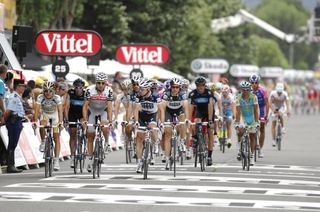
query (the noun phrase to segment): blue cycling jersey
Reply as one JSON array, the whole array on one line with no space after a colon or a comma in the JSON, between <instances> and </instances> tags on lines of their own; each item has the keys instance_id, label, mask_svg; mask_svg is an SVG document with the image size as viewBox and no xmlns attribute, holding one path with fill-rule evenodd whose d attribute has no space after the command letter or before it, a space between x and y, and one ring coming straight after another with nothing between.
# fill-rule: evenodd
<instances>
[{"instance_id":1,"label":"blue cycling jersey","mask_svg":"<svg viewBox=\"0 0 320 212\"><path fill-rule=\"evenodd\" d=\"M242 94L241 94L236 97L235 104L240 107L241 115L241 117L244 123L248 125L251 125L254 121L254 105L258 105L258 101L256 95L252 93L250 93L248 99L246 100L243 99Z\"/></svg>"}]
</instances>

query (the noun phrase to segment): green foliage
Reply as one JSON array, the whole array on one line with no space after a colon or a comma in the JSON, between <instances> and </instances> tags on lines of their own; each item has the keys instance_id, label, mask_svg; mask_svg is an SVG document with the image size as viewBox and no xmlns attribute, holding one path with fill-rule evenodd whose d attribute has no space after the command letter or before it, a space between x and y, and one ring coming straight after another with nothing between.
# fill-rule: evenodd
<instances>
[{"instance_id":1,"label":"green foliage","mask_svg":"<svg viewBox=\"0 0 320 212\"><path fill-rule=\"evenodd\" d=\"M264 38L257 36L252 36L253 43L256 48L256 60L255 64L256 64L261 67L262 66L279 66L284 68L288 68L288 62L282 52L278 44L273 40L268 38Z\"/></svg>"}]
</instances>

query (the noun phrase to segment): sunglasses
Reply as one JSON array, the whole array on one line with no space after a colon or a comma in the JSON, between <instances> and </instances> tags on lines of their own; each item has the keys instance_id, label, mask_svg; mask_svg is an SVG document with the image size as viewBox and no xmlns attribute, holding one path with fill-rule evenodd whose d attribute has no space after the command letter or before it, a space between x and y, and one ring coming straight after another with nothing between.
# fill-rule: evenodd
<instances>
[{"instance_id":1,"label":"sunglasses","mask_svg":"<svg viewBox=\"0 0 320 212\"><path fill-rule=\"evenodd\" d=\"M82 89L84 87L80 86L75 86L75 89Z\"/></svg>"},{"instance_id":2,"label":"sunglasses","mask_svg":"<svg viewBox=\"0 0 320 212\"><path fill-rule=\"evenodd\" d=\"M250 91L250 89L242 89L242 91Z\"/></svg>"},{"instance_id":3,"label":"sunglasses","mask_svg":"<svg viewBox=\"0 0 320 212\"><path fill-rule=\"evenodd\" d=\"M103 81L97 81L96 84L100 85L104 85L106 83Z\"/></svg>"},{"instance_id":4,"label":"sunglasses","mask_svg":"<svg viewBox=\"0 0 320 212\"><path fill-rule=\"evenodd\" d=\"M179 89L181 87L179 86L171 86L172 89Z\"/></svg>"},{"instance_id":5,"label":"sunglasses","mask_svg":"<svg viewBox=\"0 0 320 212\"><path fill-rule=\"evenodd\" d=\"M53 93L53 90L44 90L44 93Z\"/></svg>"},{"instance_id":6,"label":"sunglasses","mask_svg":"<svg viewBox=\"0 0 320 212\"><path fill-rule=\"evenodd\" d=\"M251 84L253 85L254 84L260 84L257 82L252 82Z\"/></svg>"}]
</instances>

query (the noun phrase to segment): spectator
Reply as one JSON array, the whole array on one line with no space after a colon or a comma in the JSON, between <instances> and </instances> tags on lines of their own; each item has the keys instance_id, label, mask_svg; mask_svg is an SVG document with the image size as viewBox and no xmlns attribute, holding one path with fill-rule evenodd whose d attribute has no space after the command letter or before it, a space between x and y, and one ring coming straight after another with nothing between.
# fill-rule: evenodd
<instances>
[{"instance_id":1,"label":"spectator","mask_svg":"<svg viewBox=\"0 0 320 212\"><path fill-rule=\"evenodd\" d=\"M6 77L7 71L7 67L5 65L1 64L0 65L0 125L2 125L4 124L4 120L3 115L5 112L5 106L4 102L5 92L5 87L4 80Z\"/></svg>"},{"instance_id":2,"label":"spectator","mask_svg":"<svg viewBox=\"0 0 320 212\"><path fill-rule=\"evenodd\" d=\"M23 105L25 112L25 114L28 120L33 120L34 111L33 109L33 105L32 92L31 88L27 87L23 93L22 96L23 101Z\"/></svg>"},{"instance_id":3,"label":"spectator","mask_svg":"<svg viewBox=\"0 0 320 212\"><path fill-rule=\"evenodd\" d=\"M5 86L5 91L6 89L4 97L5 107L7 106L8 102L9 95L12 93L13 89L13 80L14 76L13 73L9 72L8 71L4 80Z\"/></svg>"}]
</instances>

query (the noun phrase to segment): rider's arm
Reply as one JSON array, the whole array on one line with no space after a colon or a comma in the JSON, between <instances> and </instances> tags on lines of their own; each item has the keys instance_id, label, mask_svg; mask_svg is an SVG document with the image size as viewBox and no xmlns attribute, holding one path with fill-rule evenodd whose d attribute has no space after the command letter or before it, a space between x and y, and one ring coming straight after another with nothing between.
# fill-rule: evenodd
<instances>
[{"instance_id":1,"label":"rider's arm","mask_svg":"<svg viewBox=\"0 0 320 212\"><path fill-rule=\"evenodd\" d=\"M168 102L164 100L159 104L158 105L158 111L160 122L163 123L165 122L165 108L167 103Z\"/></svg>"},{"instance_id":2,"label":"rider's arm","mask_svg":"<svg viewBox=\"0 0 320 212\"><path fill-rule=\"evenodd\" d=\"M254 118L256 123L258 123L259 119L259 109L258 100L256 95L254 95Z\"/></svg>"},{"instance_id":3,"label":"rider's arm","mask_svg":"<svg viewBox=\"0 0 320 212\"><path fill-rule=\"evenodd\" d=\"M128 123L130 120L133 108L133 104L135 103L132 102L130 102L129 101L127 110L126 115L126 119L125 119Z\"/></svg>"},{"instance_id":4,"label":"rider's arm","mask_svg":"<svg viewBox=\"0 0 320 212\"><path fill-rule=\"evenodd\" d=\"M88 116L89 102L88 100L85 100L83 106L82 111L83 117L83 121L87 121Z\"/></svg>"},{"instance_id":5,"label":"rider's arm","mask_svg":"<svg viewBox=\"0 0 320 212\"><path fill-rule=\"evenodd\" d=\"M236 108L235 111L236 109L235 118L235 122L238 123L240 122L240 112L241 114L240 106L237 105L235 108Z\"/></svg>"},{"instance_id":6,"label":"rider's arm","mask_svg":"<svg viewBox=\"0 0 320 212\"><path fill-rule=\"evenodd\" d=\"M34 105L34 122L38 121L40 113L41 105L37 100Z\"/></svg>"},{"instance_id":7,"label":"rider's arm","mask_svg":"<svg viewBox=\"0 0 320 212\"><path fill-rule=\"evenodd\" d=\"M112 106L112 104L113 106L112 101L107 101L107 111L109 123L113 122L112 121L112 110L113 110Z\"/></svg>"},{"instance_id":8,"label":"rider's arm","mask_svg":"<svg viewBox=\"0 0 320 212\"><path fill-rule=\"evenodd\" d=\"M140 105L139 103L134 103L135 108L134 113L134 121L137 123L139 119L139 115Z\"/></svg>"},{"instance_id":9,"label":"rider's arm","mask_svg":"<svg viewBox=\"0 0 320 212\"><path fill-rule=\"evenodd\" d=\"M269 112L270 106L269 100L268 96L266 96L265 101L266 109L265 118L268 119Z\"/></svg>"},{"instance_id":10,"label":"rider's arm","mask_svg":"<svg viewBox=\"0 0 320 212\"><path fill-rule=\"evenodd\" d=\"M188 101L187 100L183 100L182 104L184 109L184 112L186 116L186 118L190 120L188 116L189 116L189 108L190 110L188 103Z\"/></svg>"},{"instance_id":11,"label":"rider's arm","mask_svg":"<svg viewBox=\"0 0 320 212\"><path fill-rule=\"evenodd\" d=\"M121 101L117 98L115 101L115 105L114 103L115 107L114 105L115 109L115 120L119 119L118 118L118 116L120 108ZM129 109L125 108L126 109L126 113L127 115L127 110Z\"/></svg>"},{"instance_id":12,"label":"rider's arm","mask_svg":"<svg viewBox=\"0 0 320 212\"><path fill-rule=\"evenodd\" d=\"M70 106L70 96L68 95L65 101L64 114L65 119L68 120L70 120L68 118Z\"/></svg>"},{"instance_id":13,"label":"rider's arm","mask_svg":"<svg viewBox=\"0 0 320 212\"><path fill-rule=\"evenodd\" d=\"M214 107L213 103L213 99L211 97L208 105L208 113L209 121L212 121L213 115L213 107Z\"/></svg>"},{"instance_id":14,"label":"rider's arm","mask_svg":"<svg viewBox=\"0 0 320 212\"><path fill-rule=\"evenodd\" d=\"M287 114L290 114L291 108L290 100L289 99L287 95L286 102L285 101L287 109Z\"/></svg>"}]
</instances>

